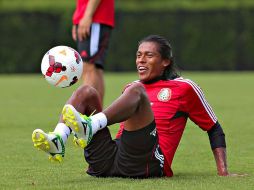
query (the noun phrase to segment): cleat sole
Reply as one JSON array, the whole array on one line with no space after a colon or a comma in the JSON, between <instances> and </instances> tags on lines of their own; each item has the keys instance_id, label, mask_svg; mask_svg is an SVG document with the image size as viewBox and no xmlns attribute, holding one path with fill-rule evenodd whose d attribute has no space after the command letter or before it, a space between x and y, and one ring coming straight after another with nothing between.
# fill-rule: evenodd
<instances>
[{"instance_id":1,"label":"cleat sole","mask_svg":"<svg viewBox=\"0 0 254 190\"><path fill-rule=\"evenodd\" d=\"M84 139L80 138L75 138L74 136L73 142L75 145L76 146L84 149L87 145L87 143Z\"/></svg>"},{"instance_id":2,"label":"cleat sole","mask_svg":"<svg viewBox=\"0 0 254 190\"><path fill-rule=\"evenodd\" d=\"M68 105L68 104L64 106L62 113L63 119L66 125L68 126L77 134L78 138L79 139L74 139L74 144L84 149L91 140L92 136L92 130L90 125L88 125L89 129L87 129L87 127L85 125L87 121L90 122L88 117L79 113L72 105ZM89 131L89 138L86 135L87 131ZM84 116L85 118L83 118ZM84 121L82 120L84 119ZM88 138L88 140L86 139Z\"/></svg>"},{"instance_id":3,"label":"cleat sole","mask_svg":"<svg viewBox=\"0 0 254 190\"><path fill-rule=\"evenodd\" d=\"M51 156L51 155L48 157L51 162L56 162L61 163L63 160L62 156L58 154L57 155Z\"/></svg>"},{"instance_id":4,"label":"cleat sole","mask_svg":"<svg viewBox=\"0 0 254 190\"><path fill-rule=\"evenodd\" d=\"M50 149L50 147L49 143L43 134L42 134L38 132L34 132L32 135L32 140L34 144L34 148L35 147L40 150L42 150L46 152Z\"/></svg>"},{"instance_id":5,"label":"cleat sole","mask_svg":"<svg viewBox=\"0 0 254 190\"><path fill-rule=\"evenodd\" d=\"M49 146L51 146L47 138L42 130L38 129L36 129L32 134L32 141L34 145L34 147L47 153L48 155L49 153L49 160L53 162L59 162L59 163L63 161L64 154L65 150L64 145L61 139L60 141L61 143L63 148L63 152L59 153L51 153L49 152L51 147ZM56 133L56 137L57 135L59 140L59 137Z\"/></svg>"},{"instance_id":6,"label":"cleat sole","mask_svg":"<svg viewBox=\"0 0 254 190\"><path fill-rule=\"evenodd\" d=\"M71 127L71 129L72 127L74 131L78 133L80 132L80 128L79 128L77 120L79 119L75 117L75 113L73 112L74 111L65 106L62 112L63 118L64 122L65 120L66 125Z\"/></svg>"}]
</instances>

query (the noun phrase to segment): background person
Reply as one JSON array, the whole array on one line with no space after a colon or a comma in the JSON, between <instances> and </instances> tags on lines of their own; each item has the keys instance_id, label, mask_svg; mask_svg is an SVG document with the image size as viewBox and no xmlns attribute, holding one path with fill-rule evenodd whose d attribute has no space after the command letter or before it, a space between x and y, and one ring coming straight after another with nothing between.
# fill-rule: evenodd
<instances>
[{"instance_id":1,"label":"background person","mask_svg":"<svg viewBox=\"0 0 254 190\"><path fill-rule=\"evenodd\" d=\"M91 86L95 88L99 93L101 101L103 102L104 92L104 78L103 74L104 64L109 43L112 28L114 27L114 0L77 0L76 10L73 15L73 22L72 35L73 39L77 42L77 49L81 56L84 62L83 77L83 83Z\"/></svg>"}]
</instances>

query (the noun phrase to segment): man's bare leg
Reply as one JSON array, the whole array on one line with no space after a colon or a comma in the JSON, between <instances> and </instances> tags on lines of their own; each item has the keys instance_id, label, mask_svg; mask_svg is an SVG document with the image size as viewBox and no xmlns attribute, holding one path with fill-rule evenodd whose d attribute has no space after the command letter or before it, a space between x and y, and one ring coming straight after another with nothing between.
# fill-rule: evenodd
<instances>
[{"instance_id":1,"label":"man's bare leg","mask_svg":"<svg viewBox=\"0 0 254 190\"><path fill-rule=\"evenodd\" d=\"M58 123L52 133L47 133L40 129L35 129L32 134L32 140L36 148L45 152L49 155L49 159L53 161L61 162L65 154L65 144L72 130L63 122L63 117L61 115ZM89 86L80 86L72 95L66 103L75 107L80 113L89 115L94 112L94 113L101 112L102 108L99 96L96 90ZM86 145L83 140L76 137L76 141L75 142L78 146L83 147Z\"/></svg>"},{"instance_id":2,"label":"man's bare leg","mask_svg":"<svg viewBox=\"0 0 254 190\"><path fill-rule=\"evenodd\" d=\"M143 128L151 123L154 119L153 113L151 109L150 103L147 96L144 88L141 83L134 83L129 87L125 90L123 94L107 108L103 111L90 117L84 116L80 116L79 112L73 106L68 104L64 106L63 113L63 119L68 126L69 126L83 138L89 143L93 135L98 131L109 125L120 122L125 121L125 130L130 131L134 131Z\"/></svg>"},{"instance_id":3,"label":"man's bare leg","mask_svg":"<svg viewBox=\"0 0 254 190\"><path fill-rule=\"evenodd\" d=\"M101 102L102 104L103 102L105 88L104 85L104 73L103 69L98 68L94 65L96 64L87 63L84 63L83 76L83 84L86 85L91 86L97 90L98 91Z\"/></svg>"}]
</instances>

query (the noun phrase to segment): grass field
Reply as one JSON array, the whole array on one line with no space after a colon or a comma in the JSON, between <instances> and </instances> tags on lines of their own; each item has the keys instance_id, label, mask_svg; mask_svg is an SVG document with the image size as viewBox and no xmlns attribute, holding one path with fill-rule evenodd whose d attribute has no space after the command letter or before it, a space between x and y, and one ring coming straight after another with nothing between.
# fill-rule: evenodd
<instances>
[{"instance_id":1,"label":"grass field","mask_svg":"<svg viewBox=\"0 0 254 190\"><path fill-rule=\"evenodd\" d=\"M186 78L190 78L199 84L205 93L207 99L212 106L226 133L229 171L237 173L248 173L247 177L217 177L215 163L209 145L207 134L190 122L188 124L177 152L172 166L175 174L173 178L150 179L140 180L113 178L100 179L88 176L84 171L87 166L84 160L81 150L74 147L69 139L63 164L54 164L49 162L46 155L42 152L38 152L32 145L31 134L35 128L41 128L46 131L50 131L54 128L63 105L72 92L78 85L65 89L59 89L49 86L40 75L0 75L0 132L1 136L0 141L1 145L0 158L0 189L103 189L118 190L133 189L137 190L142 189L180 189L196 190L213 189L242 189L254 189L254 144L253 140L254 126L253 110L254 106L254 72L230 73L200 73L182 73ZM106 89L105 106L120 94L124 84L136 79L135 73L124 73L118 74L106 73ZM117 126L111 126L113 137L117 130Z\"/></svg>"}]
</instances>

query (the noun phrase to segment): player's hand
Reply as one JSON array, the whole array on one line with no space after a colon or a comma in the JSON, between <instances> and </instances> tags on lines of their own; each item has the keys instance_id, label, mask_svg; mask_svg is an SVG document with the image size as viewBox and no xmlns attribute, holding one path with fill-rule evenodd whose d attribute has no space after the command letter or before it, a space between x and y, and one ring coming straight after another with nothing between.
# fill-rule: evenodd
<instances>
[{"instance_id":1,"label":"player's hand","mask_svg":"<svg viewBox=\"0 0 254 190\"><path fill-rule=\"evenodd\" d=\"M78 28L78 39L81 41L86 39L90 34L90 30L92 22L92 17L83 17L80 21Z\"/></svg>"},{"instance_id":2,"label":"player's hand","mask_svg":"<svg viewBox=\"0 0 254 190\"><path fill-rule=\"evenodd\" d=\"M74 25L72 27L72 37L75 42L77 39L77 27L78 26Z\"/></svg>"}]
</instances>

